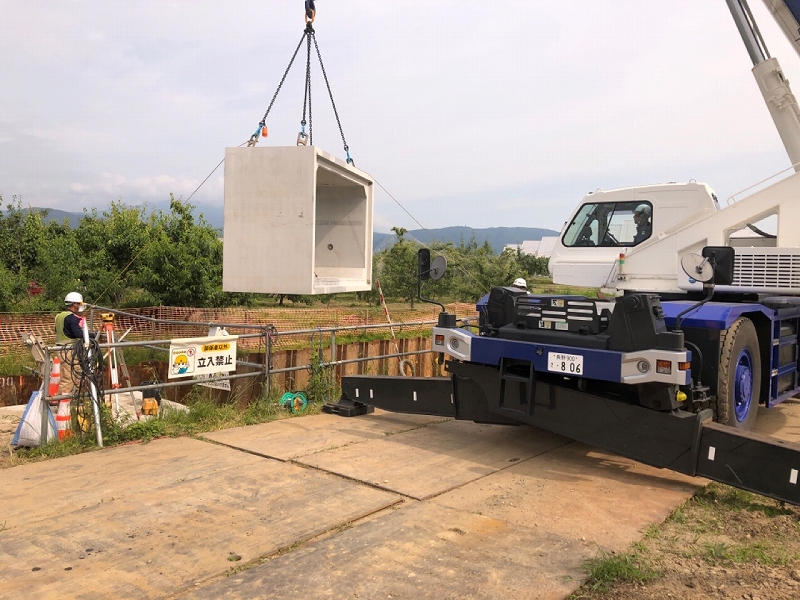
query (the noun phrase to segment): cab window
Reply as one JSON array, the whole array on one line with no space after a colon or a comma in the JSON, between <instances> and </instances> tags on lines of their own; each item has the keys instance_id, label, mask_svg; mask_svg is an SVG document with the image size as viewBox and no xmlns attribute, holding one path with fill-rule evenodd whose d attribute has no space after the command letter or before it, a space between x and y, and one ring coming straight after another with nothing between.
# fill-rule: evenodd
<instances>
[{"instance_id":1,"label":"cab window","mask_svg":"<svg viewBox=\"0 0 800 600\"><path fill-rule=\"evenodd\" d=\"M565 246L572 247L586 246L605 247L632 247L648 239L652 232L652 205L648 202L618 202L614 203L591 203L582 205L566 230L562 240Z\"/></svg>"}]
</instances>

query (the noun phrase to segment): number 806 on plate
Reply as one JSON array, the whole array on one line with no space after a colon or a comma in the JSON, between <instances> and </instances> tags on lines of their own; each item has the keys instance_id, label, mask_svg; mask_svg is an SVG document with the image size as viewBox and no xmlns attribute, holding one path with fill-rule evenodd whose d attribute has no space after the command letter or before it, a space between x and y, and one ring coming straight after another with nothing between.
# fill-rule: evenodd
<instances>
[{"instance_id":1,"label":"number 806 on plate","mask_svg":"<svg viewBox=\"0 0 800 600\"><path fill-rule=\"evenodd\" d=\"M548 370L552 372L563 373L569 375L583 375L583 356L570 354L550 352L548 354Z\"/></svg>"}]
</instances>

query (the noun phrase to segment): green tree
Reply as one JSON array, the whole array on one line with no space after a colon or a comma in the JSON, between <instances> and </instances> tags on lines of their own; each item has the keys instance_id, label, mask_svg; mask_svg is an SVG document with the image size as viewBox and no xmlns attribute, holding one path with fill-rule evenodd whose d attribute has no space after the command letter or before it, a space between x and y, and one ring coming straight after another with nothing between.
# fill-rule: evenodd
<instances>
[{"instance_id":1,"label":"green tree","mask_svg":"<svg viewBox=\"0 0 800 600\"><path fill-rule=\"evenodd\" d=\"M42 239L39 254L41 260L35 269L34 279L42 286L44 291L39 298L41 302L46 302L47 306L41 308L62 308L64 296L71 291L85 291L80 278L82 271L82 256L75 232L70 229L68 225L52 221L46 225Z\"/></svg>"},{"instance_id":2,"label":"green tree","mask_svg":"<svg viewBox=\"0 0 800 600\"><path fill-rule=\"evenodd\" d=\"M141 300L142 291L139 281L139 260L150 238L150 224L145 216L145 208L128 207L120 201L112 202L107 212L99 213L96 209L86 210L75 232L75 238L80 252L80 281L86 297L92 302L126 306Z\"/></svg>"},{"instance_id":3,"label":"green tree","mask_svg":"<svg viewBox=\"0 0 800 600\"><path fill-rule=\"evenodd\" d=\"M4 264L0 263L0 312L7 312L12 310L13 304L17 294L15 276L6 268Z\"/></svg>"},{"instance_id":4,"label":"green tree","mask_svg":"<svg viewBox=\"0 0 800 600\"><path fill-rule=\"evenodd\" d=\"M67 223L45 222L48 211L24 210L17 196L0 214L0 311L54 309L61 308L65 293L79 290L89 302L125 306L152 304L170 304L192 306L240 305L253 302L253 294L224 294L221 287L222 245L217 232L201 216L196 220L192 214L193 207L172 197L169 213L158 211L148 215L145 208L128 207L122 201L112 202L108 211L86 210L76 229L71 229ZM38 283L45 290L39 295L29 294L36 288L30 282Z\"/></svg>"},{"instance_id":5,"label":"green tree","mask_svg":"<svg viewBox=\"0 0 800 600\"><path fill-rule=\"evenodd\" d=\"M312 305L314 300L314 296L294 294L274 294L274 296L278 301L278 306L283 306L285 300L289 299L288 300L294 304Z\"/></svg>"},{"instance_id":6,"label":"green tree","mask_svg":"<svg viewBox=\"0 0 800 600\"><path fill-rule=\"evenodd\" d=\"M507 285L517 277L519 271L513 256L507 252L497 256L488 241L479 246L473 237L469 242L462 241L454 249L452 293L455 299L464 302L474 302L487 293L493 287L499 285Z\"/></svg>"},{"instance_id":7,"label":"green tree","mask_svg":"<svg viewBox=\"0 0 800 600\"><path fill-rule=\"evenodd\" d=\"M170 194L170 213L157 212L150 216L150 238L140 259L139 282L153 297L157 303L166 305L206 307L223 305L225 298L221 288L222 272L222 243L215 229L210 226L201 214L196 224L192 212L193 206L176 199Z\"/></svg>"},{"instance_id":8,"label":"green tree","mask_svg":"<svg viewBox=\"0 0 800 600\"><path fill-rule=\"evenodd\" d=\"M385 296L397 298L410 302L411 307L414 308L417 291L417 254L418 246L403 237L408 232L405 228L393 226L392 230L398 238L395 244L382 253L378 263L379 279Z\"/></svg>"},{"instance_id":9,"label":"green tree","mask_svg":"<svg viewBox=\"0 0 800 600\"><path fill-rule=\"evenodd\" d=\"M545 276L549 275L548 265L549 259L548 257L540 257L530 254L523 253L519 247L515 250L517 262L523 271L529 276Z\"/></svg>"},{"instance_id":10,"label":"green tree","mask_svg":"<svg viewBox=\"0 0 800 600\"><path fill-rule=\"evenodd\" d=\"M0 264L2 268L2 310L36 310L52 308L58 305L60 290L59 281L69 279L70 265L61 269L59 260L65 240L71 235L68 229L57 223L43 224L48 211L22 210L20 197L15 196L0 215ZM42 294L32 294L36 287L45 290Z\"/></svg>"}]
</instances>

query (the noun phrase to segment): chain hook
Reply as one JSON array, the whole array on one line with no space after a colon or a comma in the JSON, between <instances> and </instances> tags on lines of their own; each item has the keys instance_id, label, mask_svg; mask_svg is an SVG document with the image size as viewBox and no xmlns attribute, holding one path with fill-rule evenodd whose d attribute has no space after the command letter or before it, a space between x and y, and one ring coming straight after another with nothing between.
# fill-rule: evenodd
<instances>
[{"instance_id":1,"label":"chain hook","mask_svg":"<svg viewBox=\"0 0 800 600\"><path fill-rule=\"evenodd\" d=\"M247 144L248 147L254 147L258 142L259 136L263 137L267 137L268 131L264 120L262 120L255 131L251 136Z\"/></svg>"},{"instance_id":2,"label":"chain hook","mask_svg":"<svg viewBox=\"0 0 800 600\"><path fill-rule=\"evenodd\" d=\"M305 19L306 23L310 26L310 24L314 22L316 12L315 7L315 0L305 0Z\"/></svg>"}]
</instances>

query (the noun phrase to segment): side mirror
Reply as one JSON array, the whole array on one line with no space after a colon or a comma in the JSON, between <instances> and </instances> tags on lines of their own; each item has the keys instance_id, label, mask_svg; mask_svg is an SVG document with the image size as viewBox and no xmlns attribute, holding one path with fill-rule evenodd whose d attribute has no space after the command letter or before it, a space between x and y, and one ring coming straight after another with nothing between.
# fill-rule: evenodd
<instances>
[{"instance_id":1,"label":"side mirror","mask_svg":"<svg viewBox=\"0 0 800 600\"><path fill-rule=\"evenodd\" d=\"M418 275L419 279L426 280L430 279L431 263L431 255L430 250L426 248L423 248L418 251Z\"/></svg>"},{"instance_id":2,"label":"side mirror","mask_svg":"<svg viewBox=\"0 0 800 600\"><path fill-rule=\"evenodd\" d=\"M421 284L422 280L426 280L433 279L434 281L438 280L444 275L446 268L446 257L440 256L431 261L430 249L423 248L418 251L418 261L417 296L420 301L431 303L440 306L442 313L446 312L445 306L441 303L421 296Z\"/></svg>"},{"instance_id":3,"label":"side mirror","mask_svg":"<svg viewBox=\"0 0 800 600\"><path fill-rule=\"evenodd\" d=\"M708 246L702 249L702 256L709 259L714 266L713 284L717 285L729 285L733 284L734 272L735 252L734 248L727 246Z\"/></svg>"}]
</instances>

